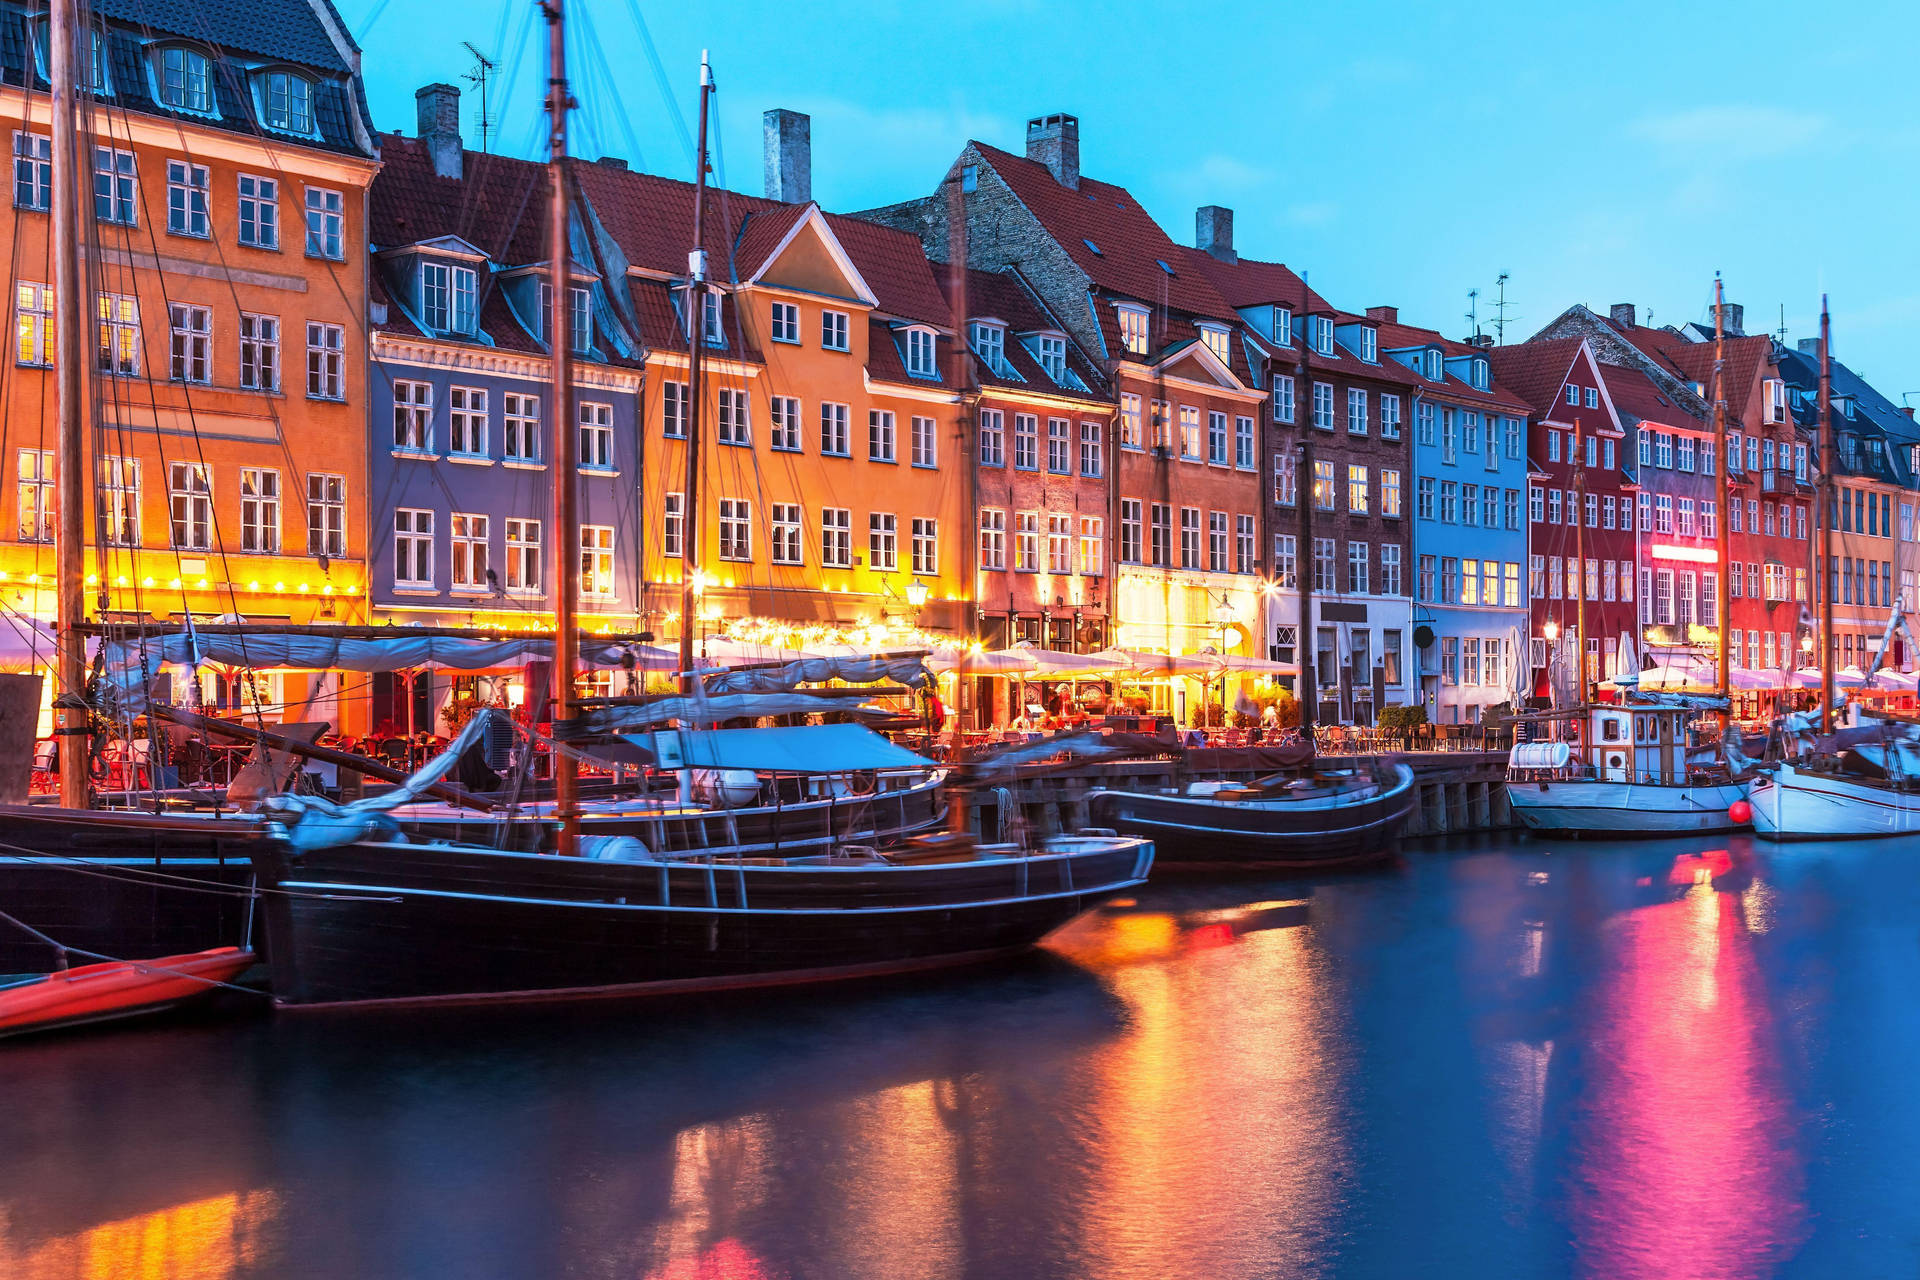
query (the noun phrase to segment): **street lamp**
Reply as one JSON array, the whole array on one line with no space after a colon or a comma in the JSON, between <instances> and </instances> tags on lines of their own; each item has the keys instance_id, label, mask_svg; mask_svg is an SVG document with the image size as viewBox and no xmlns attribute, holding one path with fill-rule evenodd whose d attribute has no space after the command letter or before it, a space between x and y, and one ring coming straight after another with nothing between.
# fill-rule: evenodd
<instances>
[{"instance_id":1,"label":"street lamp","mask_svg":"<svg viewBox=\"0 0 1920 1280\"><path fill-rule=\"evenodd\" d=\"M1550 619L1543 624L1542 633L1544 639L1551 643L1557 640L1560 630L1558 623Z\"/></svg>"},{"instance_id":2,"label":"street lamp","mask_svg":"<svg viewBox=\"0 0 1920 1280\"><path fill-rule=\"evenodd\" d=\"M929 589L923 581L916 579L910 582L906 590L906 595L910 604L917 610L925 605L929 597Z\"/></svg>"}]
</instances>

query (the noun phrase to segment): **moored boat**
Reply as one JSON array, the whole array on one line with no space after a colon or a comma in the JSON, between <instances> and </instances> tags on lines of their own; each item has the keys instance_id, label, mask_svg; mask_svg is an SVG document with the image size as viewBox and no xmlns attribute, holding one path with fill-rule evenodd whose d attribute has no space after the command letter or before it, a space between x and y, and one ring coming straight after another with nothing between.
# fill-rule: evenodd
<instances>
[{"instance_id":1,"label":"moored boat","mask_svg":"<svg viewBox=\"0 0 1920 1280\"><path fill-rule=\"evenodd\" d=\"M1515 745L1509 757L1506 794L1515 817L1530 830L1573 836L1663 836L1725 832L1743 828L1748 823L1736 819L1734 806L1745 798L1747 786L1722 763L1720 748L1705 735L1704 700L1663 699L1599 704L1525 717L1527 722L1544 727L1551 738Z\"/></svg>"},{"instance_id":2,"label":"moored boat","mask_svg":"<svg viewBox=\"0 0 1920 1280\"><path fill-rule=\"evenodd\" d=\"M256 962L252 952L241 948L222 947L185 955L167 956L151 960L116 960L60 970L0 987L0 1037L152 1014L209 993L241 974Z\"/></svg>"}]
</instances>

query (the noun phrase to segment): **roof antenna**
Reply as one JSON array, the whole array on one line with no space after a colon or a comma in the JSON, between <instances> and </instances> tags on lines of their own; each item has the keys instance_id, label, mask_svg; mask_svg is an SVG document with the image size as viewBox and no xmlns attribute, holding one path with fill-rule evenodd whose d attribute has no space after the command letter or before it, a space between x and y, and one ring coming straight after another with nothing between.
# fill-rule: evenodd
<instances>
[{"instance_id":1,"label":"roof antenna","mask_svg":"<svg viewBox=\"0 0 1920 1280\"><path fill-rule=\"evenodd\" d=\"M488 84L498 64L484 55L470 42L463 42L463 46L472 54L476 65L472 71L464 74L462 78L477 86L480 101L479 126L480 149L483 154L489 151L488 142L493 123L489 108Z\"/></svg>"},{"instance_id":2,"label":"roof antenna","mask_svg":"<svg viewBox=\"0 0 1920 1280\"><path fill-rule=\"evenodd\" d=\"M1510 277L1510 273L1504 270L1499 272L1496 281L1498 293L1494 308L1495 314L1493 322L1496 333L1496 344L1504 346L1504 327L1507 320L1506 313L1509 305L1505 300L1505 287Z\"/></svg>"},{"instance_id":3,"label":"roof antenna","mask_svg":"<svg viewBox=\"0 0 1920 1280\"><path fill-rule=\"evenodd\" d=\"M1786 346L1789 333L1784 314L1784 301L1780 305L1780 324L1777 330L1778 340L1781 346Z\"/></svg>"},{"instance_id":4,"label":"roof antenna","mask_svg":"<svg viewBox=\"0 0 1920 1280\"><path fill-rule=\"evenodd\" d=\"M1470 303L1469 311L1465 314L1470 326L1470 340L1479 336L1479 323L1477 317L1477 300L1479 291L1476 287L1468 292Z\"/></svg>"}]
</instances>

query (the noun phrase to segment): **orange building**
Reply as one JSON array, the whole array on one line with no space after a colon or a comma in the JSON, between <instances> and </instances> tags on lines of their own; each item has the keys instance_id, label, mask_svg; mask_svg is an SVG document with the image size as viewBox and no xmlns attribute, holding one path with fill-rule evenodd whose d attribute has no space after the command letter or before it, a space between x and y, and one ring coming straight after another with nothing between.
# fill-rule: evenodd
<instances>
[{"instance_id":1,"label":"orange building","mask_svg":"<svg viewBox=\"0 0 1920 1280\"><path fill-rule=\"evenodd\" d=\"M359 91L359 51L324 0L264 0L241 15L157 8L138 26L110 21L94 30L93 100L81 146L92 173L82 179L86 279L97 327L87 449L95 500L88 516L88 612L98 620L242 615L252 622L352 620L362 615L365 501L365 191L379 163ZM52 191L44 21L28 29L29 61L5 66L0 107L17 156L10 220L16 343L4 380L0 451L16 497L16 521L0 535L0 582L9 609L47 620L53 611L53 318L48 210Z\"/></svg>"}]
</instances>

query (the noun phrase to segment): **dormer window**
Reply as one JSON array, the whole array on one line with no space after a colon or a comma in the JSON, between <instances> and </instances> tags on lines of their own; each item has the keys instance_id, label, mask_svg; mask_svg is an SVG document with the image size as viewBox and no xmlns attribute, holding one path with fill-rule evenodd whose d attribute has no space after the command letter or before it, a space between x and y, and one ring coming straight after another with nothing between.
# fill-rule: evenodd
<instances>
[{"instance_id":1,"label":"dormer window","mask_svg":"<svg viewBox=\"0 0 1920 1280\"><path fill-rule=\"evenodd\" d=\"M590 353L593 343L593 331L589 288L574 285L570 290L569 336L571 349L577 354ZM551 285L543 280L539 287L539 310L536 326L536 335L542 343L547 341L552 307Z\"/></svg>"},{"instance_id":2,"label":"dormer window","mask_svg":"<svg viewBox=\"0 0 1920 1280\"><path fill-rule=\"evenodd\" d=\"M1436 349L1429 349L1425 354L1425 376L1432 381L1444 381L1442 353Z\"/></svg>"},{"instance_id":3,"label":"dormer window","mask_svg":"<svg viewBox=\"0 0 1920 1280\"><path fill-rule=\"evenodd\" d=\"M112 93L108 72L105 34L95 27L87 32L91 55L86 61L90 75L86 89L97 96L106 96ZM34 53L41 77L51 79L47 52L50 48L50 32L48 20L44 17L36 20L34 30Z\"/></svg>"},{"instance_id":4,"label":"dormer window","mask_svg":"<svg viewBox=\"0 0 1920 1280\"><path fill-rule=\"evenodd\" d=\"M1289 307L1272 307L1271 312L1272 317L1271 338L1278 344L1284 346L1292 346L1292 315Z\"/></svg>"},{"instance_id":5,"label":"dormer window","mask_svg":"<svg viewBox=\"0 0 1920 1280\"><path fill-rule=\"evenodd\" d=\"M1765 379L1764 384L1765 390L1764 421L1769 424L1783 424L1788 421L1787 408L1786 383L1780 379Z\"/></svg>"},{"instance_id":6,"label":"dormer window","mask_svg":"<svg viewBox=\"0 0 1920 1280\"><path fill-rule=\"evenodd\" d=\"M906 330L906 359L907 371L910 376L924 378L936 378L936 341L934 331L917 327Z\"/></svg>"},{"instance_id":7,"label":"dormer window","mask_svg":"<svg viewBox=\"0 0 1920 1280\"><path fill-rule=\"evenodd\" d=\"M165 105L177 109L199 113L211 113L213 109L210 62L204 53L182 46L170 46L160 50L156 77L159 101Z\"/></svg>"},{"instance_id":8,"label":"dormer window","mask_svg":"<svg viewBox=\"0 0 1920 1280\"><path fill-rule=\"evenodd\" d=\"M1325 355L1332 355L1334 351L1334 324L1330 317L1309 316L1309 327L1311 335L1311 344L1315 352Z\"/></svg>"},{"instance_id":9,"label":"dormer window","mask_svg":"<svg viewBox=\"0 0 1920 1280\"><path fill-rule=\"evenodd\" d=\"M311 137L315 132L312 82L292 71L276 70L258 75L256 82L262 123L267 127L284 132Z\"/></svg>"},{"instance_id":10,"label":"dormer window","mask_svg":"<svg viewBox=\"0 0 1920 1280\"><path fill-rule=\"evenodd\" d=\"M1122 343L1128 354L1147 355L1149 347L1149 313L1146 309L1133 306L1122 305L1117 308Z\"/></svg>"},{"instance_id":11,"label":"dormer window","mask_svg":"<svg viewBox=\"0 0 1920 1280\"><path fill-rule=\"evenodd\" d=\"M1378 339L1377 330L1371 327L1362 327L1360 331L1360 353L1362 360L1371 363L1377 363L1378 355L1377 343Z\"/></svg>"},{"instance_id":12,"label":"dormer window","mask_svg":"<svg viewBox=\"0 0 1920 1280\"><path fill-rule=\"evenodd\" d=\"M1474 387L1480 390L1487 390L1489 386L1489 369L1488 362L1484 359L1475 359L1472 364L1472 380Z\"/></svg>"},{"instance_id":13,"label":"dormer window","mask_svg":"<svg viewBox=\"0 0 1920 1280\"><path fill-rule=\"evenodd\" d=\"M422 316L427 327L439 333L468 335L474 332L476 321L477 275L473 268L429 260L420 265L420 293Z\"/></svg>"},{"instance_id":14,"label":"dormer window","mask_svg":"<svg viewBox=\"0 0 1920 1280\"><path fill-rule=\"evenodd\" d=\"M1064 383L1066 376L1066 345L1063 337L1040 335L1034 339L1033 352L1035 358L1049 378L1058 385Z\"/></svg>"},{"instance_id":15,"label":"dormer window","mask_svg":"<svg viewBox=\"0 0 1920 1280\"><path fill-rule=\"evenodd\" d=\"M999 325L975 322L971 326L970 336L972 349L978 358L995 374L1004 376L1001 371L1005 368L1005 329Z\"/></svg>"},{"instance_id":16,"label":"dormer window","mask_svg":"<svg viewBox=\"0 0 1920 1280\"><path fill-rule=\"evenodd\" d=\"M1231 363L1230 332L1222 326L1203 324L1199 326L1200 335L1207 348L1217 357L1224 362Z\"/></svg>"}]
</instances>

